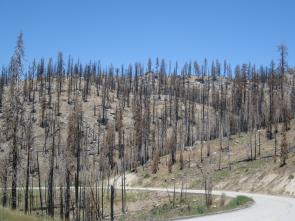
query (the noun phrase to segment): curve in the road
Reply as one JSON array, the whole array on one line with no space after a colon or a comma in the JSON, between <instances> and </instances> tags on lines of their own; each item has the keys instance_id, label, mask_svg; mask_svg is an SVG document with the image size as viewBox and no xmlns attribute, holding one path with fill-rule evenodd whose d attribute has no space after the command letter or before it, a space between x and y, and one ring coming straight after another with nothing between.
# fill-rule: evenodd
<instances>
[{"instance_id":1,"label":"curve in the road","mask_svg":"<svg viewBox=\"0 0 295 221\"><path fill-rule=\"evenodd\" d=\"M239 195L244 195L251 198L256 202L252 206L247 208L230 212L211 215L201 217L197 217L185 219L179 219L179 221L242 221L295 221L295 198L276 196L260 194L248 193L241 192L221 191L213 191L213 195L220 195L223 193L230 197L235 197ZM172 193L173 189L153 188L145 188L129 187L125 188L129 190L148 191L168 191ZM201 190L187 190L187 193L202 194L205 192ZM175 192L180 192L180 189L176 189Z\"/></svg>"}]
</instances>

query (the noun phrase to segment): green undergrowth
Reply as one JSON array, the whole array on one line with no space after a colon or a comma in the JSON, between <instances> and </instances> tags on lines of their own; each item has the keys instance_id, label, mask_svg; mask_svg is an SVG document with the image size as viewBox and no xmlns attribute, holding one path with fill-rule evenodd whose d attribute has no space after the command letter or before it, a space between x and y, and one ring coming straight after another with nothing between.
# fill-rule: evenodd
<instances>
[{"instance_id":1,"label":"green undergrowth","mask_svg":"<svg viewBox=\"0 0 295 221\"><path fill-rule=\"evenodd\" d=\"M228 205L225 207L228 209L234 209L238 207L246 205L251 202L252 202L254 201L250 198L249 197L240 195L241 196L238 196L232 199Z\"/></svg>"}]
</instances>

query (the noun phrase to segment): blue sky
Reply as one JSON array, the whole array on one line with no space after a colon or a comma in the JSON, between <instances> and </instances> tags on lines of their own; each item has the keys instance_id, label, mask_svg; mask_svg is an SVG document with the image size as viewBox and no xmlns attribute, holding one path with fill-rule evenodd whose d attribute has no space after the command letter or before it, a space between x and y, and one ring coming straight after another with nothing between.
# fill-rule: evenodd
<instances>
[{"instance_id":1,"label":"blue sky","mask_svg":"<svg viewBox=\"0 0 295 221\"><path fill-rule=\"evenodd\" d=\"M291 0L246 0L242 1L234 0L114 0L71 0L24 0L0 0L0 25L1 29L0 38L0 66L7 64L14 49L17 34L22 30L24 34L26 61L31 62L33 58L41 58L56 57L58 52L62 51L66 57L71 54L74 58L78 58L84 62L91 60L100 60L104 64L112 64L117 65L138 62L146 62L149 57L154 59L158 56L172 62L177 61L182 62L192 60L202 61L206 56L209 60L216 59L222 61L226 59L233 65L240 63L254 63L258 65L268 65L271 59L278 60L277 45L282 42L289 47L289 64L295 66L295 30L294 26L295 18L295 3Z\"/></svg>"}]
</instances>

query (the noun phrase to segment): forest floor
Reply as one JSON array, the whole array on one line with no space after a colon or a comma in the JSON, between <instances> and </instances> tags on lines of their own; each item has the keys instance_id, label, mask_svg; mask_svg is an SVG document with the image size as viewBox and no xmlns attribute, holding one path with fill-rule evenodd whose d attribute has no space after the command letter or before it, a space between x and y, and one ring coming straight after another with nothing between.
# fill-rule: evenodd
<instances>
[{"instance_id":1,"label":"forest floor","mask_svg":"<svg viewBox=\"0 0 295 221\"><path fill-rule=\"evenodd\" d=\"M47 219L32 215L26 215L18 211L13 211L9 209L0 207L0 220L3 221L44 221ZM54 219L54 221L59 221L58 219Z\"/></svg>"}]
</instances>

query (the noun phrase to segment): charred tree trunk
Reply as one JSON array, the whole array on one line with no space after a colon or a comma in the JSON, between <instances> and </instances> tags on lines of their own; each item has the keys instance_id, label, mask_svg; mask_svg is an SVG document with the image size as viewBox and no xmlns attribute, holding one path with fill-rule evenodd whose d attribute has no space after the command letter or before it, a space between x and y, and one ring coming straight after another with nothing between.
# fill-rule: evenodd
<instances>
[{"instance_id":1,"label":"charred tree trunk","mask_svg":"<svg viewBox=\"0 0 295 221\"><path fill-rule=\"evenodd\" d=\"M25 215L28 211L28 199L29 195L28 197L29 189L29 184L30 168L30 148L28 144L27 149L27 162L26 175L26 179L25 194Z\"/></svg>"},{"instance_id":2,"label":"charred tree trunk","mask_svg":"<svg viewBox=\"0 0 295 221\"><path fill-rule=\"evenodd\" d=\"M38 151L37 154L37 165L38 179L39 195L40 204L41 210L42 215L43 213L43 201L42 196L41 181L41 177L40 173L39 160Z\"/></svg>"},{"instance_id":3,"label":"charred tree trunk","mask_svg":"<svg viewBox=\"0 0 295 221\"><path fill-rule=\"evenodd\" d=\"M114 188L112 184L110 188L111 192L111 202L110 209L111 207L110 211L111 209L110 213L110 217L111 221L114 221Z\"/></svg>"},{"instance_id":4,"label":"charred tree trunk","mask_svg":"<svg viewBox=\"0 0 295 221\"><path fill-rule=\"evenodd\" d=\"M12 200L11 203L11 207L12 209L16 209L17 203L17 179L18 163L18 158L17 141L17 124L15 123L14 122L13 139L12 157L12 181L11 196Z\"/></svg>"},{"instance_id":5,"label":"charred tree trunk","mask_svg":"<svg viewBox=\"0 0 295 221\"><path fill-rule=\"evenodd\" d=\"M68 168L66 168L66 172L65 176L66 182L65 199L65 220L68 221L69 221L70 217L70 172Z\"/></svg>"}]
</instances>

